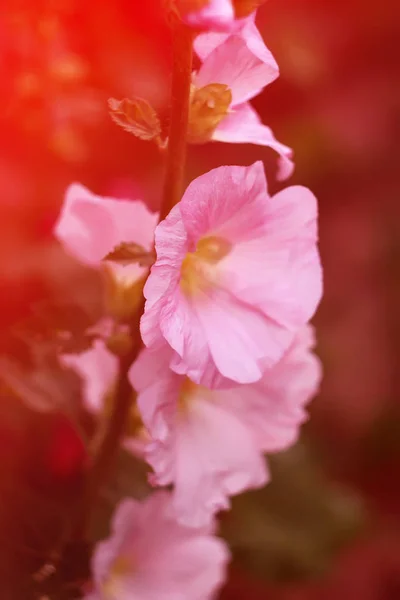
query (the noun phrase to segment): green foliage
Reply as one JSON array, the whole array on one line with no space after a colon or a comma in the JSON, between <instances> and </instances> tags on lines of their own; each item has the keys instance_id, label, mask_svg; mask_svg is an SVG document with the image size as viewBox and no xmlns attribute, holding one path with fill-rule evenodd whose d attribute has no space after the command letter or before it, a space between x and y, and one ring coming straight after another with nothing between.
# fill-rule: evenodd
<instances>
[{"instance_id":1,"label":"green foliage","mask_svg":"<svg viewBox=\"0 0 400 600\"><path fill-rule=\"evenodd\" d=\"M360 500L352 493L328 481L308 449L301 443L288 451L268 458L271 469L271 481L264 489L246 493L233 499L232 510L222 518L222 533L230 545L236 563L259 578L269 581L287 581L318 576L328 567L336 551L356 534L365 518Z\"/></svg>"}]
</instances>

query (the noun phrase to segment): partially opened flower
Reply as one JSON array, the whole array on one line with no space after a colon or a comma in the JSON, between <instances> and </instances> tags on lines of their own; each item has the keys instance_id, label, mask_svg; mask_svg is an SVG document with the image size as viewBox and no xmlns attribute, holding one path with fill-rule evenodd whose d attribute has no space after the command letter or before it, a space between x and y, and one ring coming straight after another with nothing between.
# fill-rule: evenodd
<instances>
[{"instance_id":1,"label":"partially opened flower","mask_svg":"<svg viewBox=\"0 0 400 600\"><path fill-rule=\"evenodd\" d=\"M261 92L264 88L278 77L279 70L275 60L265 45L252 17L243 21L239 30L231 35L212 33L201 34L195 41L195 48L203 62L198 72L194 75L189 123L188 140L194 143L202 143L213 140L223 142L257 144L270 147L280 155L278 178L284 179L290 176L293 170L292 149L277 141L269 127L263 125L255 110L251 106L249 101Z\"/></svg>"},{"instance_id":2,"label":"partially opened flower","mask_svg":"<svg viewBox=\"0 0 400 600\"><path fill-rule=\"evenodd\" d=\"M67 190L63 206L54 230L55 236L61 241L68 253L86 265L96 268L103 267L106 278L106 303L108 312L117 318L125 319L134 311L141 297L141 279L148 273L148 266L140 260L117 261L104 259L117 248L126 245L128 250L133 247L143 255L151 252L154 239L154 230L158 220L158 214L150 212L142 201L131 201L99 196L94 194L80 184L71 184Z\"/></svg>"},{"instance_id":3,"label":"partially opened flower","mask_svg":"<svg viewBox=\"0 0 400 600\"><path fill-rule=\"evenodd\" d=\"M64 354L60 356L60 362L63 366L73 369L82 379L82 397L86 410L99 419L108 418L112 408L113 396L117 382L118 372L118 358L108 350L103 340L98 339L93 342L92 347L82 353L72 354ZM132 401L132 407L126 429L124 448L142 456L145 445L149 439L137 409L136 403Z\"/></svg>"},{"instance_id":4,"label":"partially opened flower","mask_svg":"<svg viewBox=\"0 0 400 600\"><path fill-rule=\"evenodd\" d=\"M144 289L147 301L141 323L142 341L151 349L161 348L166 341L173 350L170 366L177 373L187 375L196 383L211 387L226 385L225 378L241 383L250 383L261 379L264 370L277 363L293 340L296 333L312 316L320 300L322 289L321 269L317 247L317 205L315 197L308 189L298 186L290 187L273 196L269 197L262 163L258 162L249 167L219 167L193 181L186 190L182 200L157 228L155 234L157 258Z\"/></svg>"},{"instance_id":5,"label":"partially opened flower","mask_svg":"<svg viewBox=\"0 0 400 600\"><path fill-rule=\"evenodd\" d=\"M118 358L107 349L104 341L99 339L94 342L92 347L82 353L70 354L64 354L60 356L60 362L65 366L74 370L82 378L82 393L86 409L93 414L98 414L104 409L106 397L111 394L116 382L118 371Z\"/></svg>"},{"instance_id":6,"label":"partially opened flower","mask_svg":"<svg viewBox=\"0 0 400 600\"><path fill-rule=\"evenodd\" d=\"M203 29L220 29L224 30L230 28L234 19L234 11L231 0L175 0L180 13L187 23L192 26Z\"/></svg>"},{"instance_id":7,"label":"partially opened flower","mask_svg":"<svg viewBox=\"0 0 400 600\"><path fill-rule=\"evenodd\" d=\"M188 24L197 28L215 30L230 30L236 26L238 20L245 18L258 8L266 0L175 0L175 1L180 12Z\"/></svg>"},{"instance_id":8,"label":"partially opened flower","mask_svg":"<svg viewBox=\"0 0 400 600\"><path fill-rule=\"evenodd\" d=\"M63 206L54 230L56 236L63 244L68 252L83 263L95 267L99 267L102 261L110 252L123 243L135 243L150 251L154 240L154 231L158 218L157 213L151 213L143 202L139 200L134 201L105 197L94 194L82 185L74 183L67 188ZM137 264L126 266L112 264L114 268L120 267L120 272L132 279L137 279L147 270Z\"/></svg>"},{"instance_id":9,"label":"partially opened flower","mask_svg":"<svg viewBox=\"0 0 400 600\"><path fill-rule=\"evenodd\" d=\"M153 482L159 485L174 484L174 506L177 517L183 522L196 526L207 523L217 511L229 507L229 497L245 490L263 486L269 480L263 453L283 450L295 442L300 426L306 418L305 405L317 391L320 380L320 362L311 350L314 344L313 330L308 326L301 330L288 351L276 366L267 370L260 382L222 390L210 390L192 383L188 378L173 373L168 366L168 356L171 351L167 346L156 352L144 351L131 369L130 378L132 384L138 392L138 407L152 440L144 452L154 471Z\"/></svg>"},{"instance_id":10,"label":"partially opened flower","mask_svg":"<svg viewBox=\"0 0 400 600\"><path fill-rule=\"evenodd\" d=\"M172 516L170 508L170 494L163 492L157 492L142 502L128 499L121 502L114 517L111 536L107 540L100 543L95 550L92 565L95 590L86 600L205 600L213 598L224 581L229 554L226 545L214 535L211 526L200 529L192 529L179 524Z\"/></svg>"}]
</instances>

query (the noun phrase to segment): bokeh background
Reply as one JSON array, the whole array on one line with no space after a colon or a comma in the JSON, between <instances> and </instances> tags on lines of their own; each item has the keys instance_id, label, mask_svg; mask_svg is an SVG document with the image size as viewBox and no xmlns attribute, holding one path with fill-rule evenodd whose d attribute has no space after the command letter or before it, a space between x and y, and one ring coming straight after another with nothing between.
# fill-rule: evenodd
<instances>
[{"instance_id":1,"label":"bokeh background","mask_svg":"<svg viewBox=\"0 0 400 600\"><path fill-rule=\"evenodd\" d=\"M281 67L281 76L253 102L278 139L295 149L296 170L291 182L310 186L320 202L320 246L325 272L325 296L315 320L318 333L318 352L324 363L325 377L300 446L272 461L274 483L265 491L240 497L221 525L236 555L222 599L329 600L398 600L400 596L400 358L399 287L400 246L399 223L400 54L398 49L400 5L394 1L269 0L259 12L259 28ZM43 354L36 348L45 345L49 318L57 328L60 320L78 329L82 322L73 308L67 317L65 308L87 301L95 313L96 282L63 254L51 236L67 185L77 180L99 194L145 199L153 209L159 204L164 160L155 146L137 140L112 123L107 110L108 97L144 97L166 116L170 79L170 40L159 2L51 0L2 0L0 10L0 224L0 352L19 366L24 388L16 390L0 383L0 577L6 600L17 598L16 583L29 578L49 545L48 533L62 526L62 511L77 491L85 453L64 417L57 413L43 415L27 409L20 398L37 392L38 382L31 377L40 372L40 392L52 396L57 376L43 375ZM219 164L248 164L260 158L265 162L272 192L280 187L274 179L277 158L267 148L214 144L189 148L187 181ZM31 598L28 583L20 598Z\"/></svg>"}]
</instances>

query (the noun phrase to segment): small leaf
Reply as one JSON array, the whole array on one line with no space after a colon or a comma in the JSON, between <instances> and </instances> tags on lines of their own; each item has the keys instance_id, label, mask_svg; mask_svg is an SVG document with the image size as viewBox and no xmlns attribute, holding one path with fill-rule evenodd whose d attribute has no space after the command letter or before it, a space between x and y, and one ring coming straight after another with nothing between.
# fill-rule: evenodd
<instances>
[{"instance_id":1,"label":"small leaf","mask_svg":"<svg viewBox=\"0 0 400 600\"><path fill-rule=\"evenodd\" d=\"M126 98L120 101L112 98L108 101L110 111L110 115L114 122L121 126L124 130L134 135L140 139L150 141L160 137L161 131L161 124L156 112L153 108L146 100L138 98L131 100Z\"/></svg>"},{"instance_id":2,"label":"small leaf","mask_svg":"<svg viewBox=\"0 0 400 600\"><path fill-rule=\"evenodd\" d=\"M150 267L155 261L155 254L153 251L149 252L140 245L132 242L123 242L114 248L104 259L105 260L116 262L125 266L130 264L135 263L143 267Z\"/></svg>"}]
</instances>

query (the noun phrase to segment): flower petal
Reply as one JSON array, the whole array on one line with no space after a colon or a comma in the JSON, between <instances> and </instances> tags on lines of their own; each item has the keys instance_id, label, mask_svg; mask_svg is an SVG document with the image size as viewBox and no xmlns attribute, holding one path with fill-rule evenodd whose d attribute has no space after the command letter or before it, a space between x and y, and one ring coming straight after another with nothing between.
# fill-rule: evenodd
<instances>
[{"instance_id":1,"label":"flower petal","mask_svg":"<svg viewBox=\"0 0 400 600\"><path fill-rule=\"evenodd\" d=\"M172 517L171 496L168 492L157 492L142 502L131 500L124 500L118 507L114 518L111 536L96 547L93 558L92 565L97 592L103 598L105 589L110 591L119 600L131 600L132 597L144 600L201 600L212 597L223 582L229 553L225 544L213 535L211 526L200 529L191 529L180 524Z\"/></svg>"},{"instance_id":2,"label":"flower petal","mask_svg":"<svg viewBox=\"0 0 400 600\"><path fill-rule=\"evenodd\" d=\"M160 329L165 339L174 351L171 357L170 368L178 374L185 374L197 383L213 388L226 385L225 378L216 370L205 333L197 314L193 306L178 288L169 298L160 312Z\"/></svg>"},{"instance_id":3,"label":"flower petal","mask_svg":"<svg viewBox=\"0 0 400 600\"><path fill-rule=\"evenodd\" d=\"M218 395L218 403L226 409L232 411L252 432L258 448L265 452L274 452L286 449L296 442L300 426L307 418L305 406L317 392L322 376L321 363L312 350L314 346L314 338L312 326L306 326L297 335L289 349L280 361L272 369L267 369L259 382L246 386L241 386L227 390L219 390Z\"/></svg>"},{"instance_id":4,"label":"flower petal","mask_svg":"<svg viewBox=\"0 0 400 600\"><path fill-rule=\"evenodd\" d=\"M122 242L135 242L150 250L154 236L154 229L157 223L158 215L149 211L143 202L116 199L99 196L90 192L87 188L79 184L71 184L67 190L63 207L55 227L55 235L65 246L68 252L86 264L96 267L107 254Z\"/></svg>"},{"instance_id":5,"label":"flower petal","mask_svg":"<svg viewBox=\"0 0 400 600\"><path fill-rule=\"evenodd\" d=\"M289 345L293 338L293 334L283 328L279 327L261 312L256 310L249 304L239 301L223 289L215 289L208 299L201 298L195 300L195 309L205 334L215 366L224 377L241 384L256 382L262 377L263 370L262 365L270 365L279 360L285 348ZM185 360L189 362L189 357L185 355Z\"/></svg>"},{"instance_id":6,"label":"flower petal","mask_svg":"<svg viewBox=\"0 0 400 600\"><path fill-rule=\"evenodd\" d=\"M275 60L262 39L254 22L248 21L243 30L228 37L219 45L215 47L213 51L208 54L199 70L195 79L195 85L200 88L212 83L226 84L232 92L232 107L243 103L259 94L265 86L269 84L279 76L279 70Z\"/></svg>"},{"instance_id":7,"label":"flower petal","mask_svg":"<svg viewBox=\"0 0 400 600\"><path fill-rule=\"evenodd\" d=\"M137 401L139 410L144 424L153 437L160 440L167 436L170 414L174 412L176 407L176 400L181 378L169 369L172 352L170 347L165 343L163 347L157 351L143 350L133 364L129 372L129 381L138 394Z\"/></svg>"},{"instance_id":8,"label":"flower petal","mask_svg":"<svg viewBox=\"0 0 400 600\"><path fill-rule=\"evenodd\" d=\"M250 104L246 103L235 107L233 111L218 125L213 134L212 139L216 141L234 143L250 143L270 147L280 155L277 179L283 180L291 176L294 170L293 155L292 149L276 140L271 129L263 124L255 111Z\"/></svg>"},{"instance_id":9,"label":"flower petal","mask_svg":"<svg viewBox=\"0 0 400 600\"><path fill-rule=\"evenodd\" d=\"M147 457L155 472L154 482L163 485L174 483L174 506L177 516L181 522L197 527L206 524L217 511L229 508L229 497L245 490L264 486L267 480L265 462L249 430L236 415L219 405L217 393L199 387L197 392L187 400L187 408L175 409L175 414L169 417L171 432L166 440L149 445Z\"/></svg>"},{"instance_id":10,"label":"flower petal","mask_svg":"<svg viewBox=\"0 0 400 600\"><path fill-rule=\"evenodd\" d=\"M97 414L103 409L105 397L112 389L115 384L118 370L118 358L107 349L103 340L95 340L92 347L88 350L79 354L65 354L60 356L60 360L61 364L74 370L82 377L83 383L83 392L86 408L91 412Z\"/></svg>"},{"instance_id":11,"label":"flower petal","mask_svg":"<svg viewBox=\"0 0 400 600\"><path fill-rule=\"evenodd\" d=\"M198 10L189 12L186 16L185 19L188 24L195 27L207 29L206 28L227 30L231 27L234 17L234 12L231 0L209 0L206 6Z\"/></svg>"},{"instance_id":12,"label":"flower petal","mask_svg":"<svg viewBox=\"0 0 400 600\"><path fill-rule=\"evenodd\" d=\"M265 231L265 206L267 194L267 184L263 165L260 160L248 167L234 166L225 166L214 169L200 176L189 185L179 206L182 220L186 231L190 251L194 248L201 237L207 235L221 236L233 243L259 237L261 231Z\"/></svg>"},{"instance_id":13,"label":"flower petal","mask_svg":"<svg viewBox=\"0 0 400 600\"><path fill-rule=\"evenodd\" d=\"M142 339L146 346L162 346L162 339L159 315L164 298L174 291L180 276L180 268L187 250L187 236L182 221L179 206L175 206L164 221L157 226L155 233L155 243L157 255L157 261L152 267L143 292L146 299L145 311L142 317L140 326Z\"/></svg>"},{"instance_id":14,"label":"flower petal","mask_svg":"<svg viewBox=\"0 0 400 600\"><path fill-rule=\"evenodd\" d=\"M300 186L292 186L275 195L266 205L265 229L261 237L235 245L230 254L220 264L220 285L243 302L250 303L257 308L273 322L294 333L312 317L322 296L322 271L316 243L317 237L317 208L316 199L310 191Z\"/></svg>"}]
</instances>

